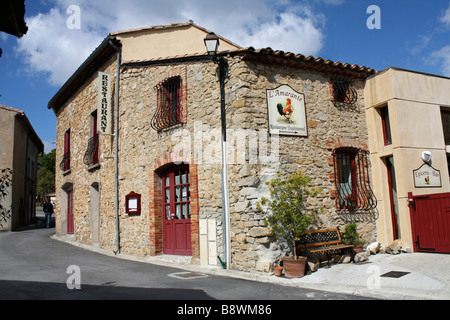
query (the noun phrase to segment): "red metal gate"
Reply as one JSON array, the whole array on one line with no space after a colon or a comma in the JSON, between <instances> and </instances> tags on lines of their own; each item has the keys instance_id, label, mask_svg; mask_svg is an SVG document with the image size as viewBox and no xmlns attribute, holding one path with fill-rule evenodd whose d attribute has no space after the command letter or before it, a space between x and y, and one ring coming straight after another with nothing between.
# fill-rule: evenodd
<instances>
[{"instance_id":1,"label":"red metal gate","mask_svg":"<svg viewBox=\"0 0 450 320\"><path fill-rule=\"evenodd\" d=\"M413 237L414 247L414 251L443 253L450 253L450 193L435 194L414 196L410 193L408 193Z\"/></svg>"}]
</instances>

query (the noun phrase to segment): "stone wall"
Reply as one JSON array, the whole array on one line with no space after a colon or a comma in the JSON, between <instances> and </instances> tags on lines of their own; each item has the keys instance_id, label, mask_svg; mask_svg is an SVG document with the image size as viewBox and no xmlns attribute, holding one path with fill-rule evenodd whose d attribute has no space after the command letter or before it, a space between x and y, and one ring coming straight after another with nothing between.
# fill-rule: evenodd
<instances>
[{"instance_id":1,"label":"stone wall","mask_svg":"<svg viewBox=\"0 0 450 320\"><path fill-rule=\"evenodd\" d=\"M265 226L265 217L256 211L256 203L263 195L268 196L268 191L265 183L278 173L285 175L301 170L312 178L312 185L323 190L319 197L309 201L308 205L316 208L323 207L324 211L319 216L315 228L340 227L342 231L345 224L356 220L360 232L368 242L376 238L374 219L374 212L354 214L336 212L333 191L335 187L330 175L333 171L333 163L328 162L334 148L346 146L367 149L367 129L365 119L362 81L357 81L353 84L359 96L356 108L338 108L331 102L330 83L331 75L309 72L281 66L241 61L236 61L232 66L230 79L228 83L229 96L228 103L228 118L229 128L252 128L264 133L268 128L268 122L266 96L266 89L273 89L282 84L287 84L297 91L305 94L305 99L308 129L308 137L280 136L278 141L273 142L279 144L278 159L270 165L245 163L230 166L230 196L232 216L232 230L233 266L238 269L247 270L268 271L270 267L287 249L286 245L275 241Z\"/></svg>"},{"instance_id":2,"label":"stone wall","mask_svg":"<svg viewBox=\"0 0 450 320\"><path fill-rule=\"evenodd\" d=\"M99 160L100 166L91 170L83 163L83 158L88 146L88 141L90 137L91 113L97 109L98 78L96 73L78 90L66 104L59 109L57 114L56 171L55 177L56 193L56 207L55 211L56 231L57 236L67 236L67 192L73 189L73 206L75 233L76 240L81 243L92 244L93 227L98 227L100 242L95 244L108 250L114 250L115 242L114 170L114 141L112 136L100 135ZM100 226L93 226L90 201L90 187L97 184L100 192L99 220ZM64 138L65 132L70 129L71 136L71 151L70 170L65 172L59 167L64 155ZM112 58L99 70L115 75L116 65L116 59Z\"/></svg>"},{"instance_id":3,"label":"stone wall","mask_svg":"<svg viewBox=\"0 0 450 320\"><path fill-rule=\"evenodd\" d=\"M346 141L351 144L367 145L367 130L365 120L362 82L354 83L359 97L357 108L349 110L336 108L330 100L330 75L304 71L287 67L244 61L239 57L229 58L230 76L226 83L227 124L229 141L229 178L231 221L232 268L249 271L268 271L273 263L288 250L286 244L275 241L265 226L265 216L256 210L256 203L263 195L269 196L265 183L278 173L289 174L300 169L313 179L313 185L324 189L319 197L310 201L308 206L324 208L316 227L342 227L351 220L358 220L359 229L368 239L375 239L375 228L371 217L336 213L332 191L334 186L329 176L333 169L329 162L334 141ZM200 242L200 221L208 221L208 232L212 232L211 221L216 221L213 247L219 256L223 257L222 225L220 93L215 64L210 61L191 62L142 66L124 65L121 70L119 136L119 200L121 252L143 256L162 253L161 170L182 161L188 163L195 179L191 184L193 262L213 260L202 259L206 253ZM96 108L97 88L97 75L90 80L58 114L57 164L63 158L64 132L71 127L72 149L71 172L64 175L57 167L57 235L65 234L60 203L64 202L64 190L74 185L75 232L77 241L92 245L92 225L89 210L89 186L96 182L100 183L100 247L113 250L115 241L114 174L114 142L111 136L102 136L100 142L100 169L88 171L82 160L89 136L89 115ZM295 90L305 94L309 136L305 137L282 136L270 137L268 133L266 90L275 88L282 84L288 84ZM156 109L157 85L169 77L180 75L183 82L183 124L158 132L151 128L150 121ZM125 212L124 196L132 191L141 194L141 215L128 216ZM115 74L115 60L111 59L102 70ZM264 156L274 156L269 162Z\"/></svg>"}]
</instances>

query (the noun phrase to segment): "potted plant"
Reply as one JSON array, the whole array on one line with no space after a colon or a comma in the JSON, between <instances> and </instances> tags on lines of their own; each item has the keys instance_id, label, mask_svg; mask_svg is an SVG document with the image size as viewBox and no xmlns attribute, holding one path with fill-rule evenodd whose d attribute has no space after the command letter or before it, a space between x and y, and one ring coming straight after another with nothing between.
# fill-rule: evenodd
<instances>
[{"instance_id":1,"label":"potted plant","mask_svg":"<svg viewBox=\"0 0 450 320\"><path fill-rule=\"evenodd\" d=\"M364 242L360 240L360 237L358 232L357 231L357 226L355 222L353 222L345 226L345 230L342 236L342 240L344 244L351 244L356 246L352 249L357 253L363 252L363 248Z\"/></svg>"},{"instance_id":2,"label":"potted plant","mask_svg":"<svg viewBox=\"0 0 450 320\"><path fill-rule=\"evenodd\" d=\"M351 194L346 197L345 198L345 209L350 210L348 211L353 211L355 209L356 205L356 201L355 197Z\"/></svg>"},{"instance_id":3,"label":"potted plant","mask_svg":"<svg viewBox=\"0 0 450 320\"><path fill-rule=\"evenodd\" d=\"M301 277L304 275L307 258L297 256L295 241L296 236L305 232L316 217L316 210L308 210L304 207L308 197L316 197L320 190L315 188L310 188L311 179L301 172L294 173L283 179L280 174L276 178L265 183L269 186L270 195L270 199L263 197L257 204L259 211L264 212L261 206L267 206L270 212L266 220L277 240L281 238L285 239L292 249L293 256L282 258L285 276L288 278Z\"/></svg>"},{"instance_id":4,"label":"potted plant","mask_svg":"<svg viewBox=\"0 0 450 320\"><path fill-rule=\"evenodd\" d=\"M280 277L282 276L283 267L281 266L274 266L274 272L275 276Z\"/></svg>"}]
</instances>

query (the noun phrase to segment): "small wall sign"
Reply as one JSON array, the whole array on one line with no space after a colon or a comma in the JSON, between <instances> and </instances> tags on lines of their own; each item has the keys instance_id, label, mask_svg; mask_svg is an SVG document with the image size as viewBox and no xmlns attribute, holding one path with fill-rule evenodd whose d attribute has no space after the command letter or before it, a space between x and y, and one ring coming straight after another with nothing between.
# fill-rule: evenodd
<instances>
[{"instance_id":1,"label":"small wall sign","mask_svg":"<svg viewBox=\"0 0 450 320\"><path fill-rule=\"evenodd\" d=\"M282 85L277 88L271 90L267 90L266 89L269 121L269 133L272 134L287 135L304 136L308 136L307 127L305 105L305 94L297 92L287 85Z\"/></svg>"},{"instance_id":2,"label":"small wall sign","mask_svg":"<svg viewBox=\"0 0 450 320\"><path fill-rule=\"evenodd\" d=\"M136 193L133 191L127 195L126 196L126 213L129 214L140 214L141 212L141 195Z\"/></svg>"},{"instance_id":3,"label":"small wall sign","mask_svg":"<svg viewBox=\"0 0 450 320\"><path fill-rule=\"evenodd\" d=\"M413 170L414 182L416 188L442 187L440 171L427 164L423 164L419 169Z\"/></svg>"}]
</instances>

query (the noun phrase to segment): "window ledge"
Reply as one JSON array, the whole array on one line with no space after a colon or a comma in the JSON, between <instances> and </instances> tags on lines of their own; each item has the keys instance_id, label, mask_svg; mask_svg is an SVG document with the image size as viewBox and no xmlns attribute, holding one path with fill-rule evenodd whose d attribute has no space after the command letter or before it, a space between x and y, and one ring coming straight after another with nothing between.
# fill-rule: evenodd
<instances>
[{"instance_id":1,"label":"window ledge","mask_svg":"<svg viewBox=\"0 0 450 320\"><path fill-rule=\"evenodd\" d=\"M69 175L71 173L71 169L69 169L63 172L62 173L63 176Z\"/></svg>"},{"instance_id":2,"label":"window ledge","mask_svg":"<svg viewBox=\"0 0 450 320\"><path fill-rule=\"evenodd\" d=\"M94 171L100 168L100 163L96 163L98 164L89 165L87 169L89 171Z\"/></svg>"}]
</instances>

